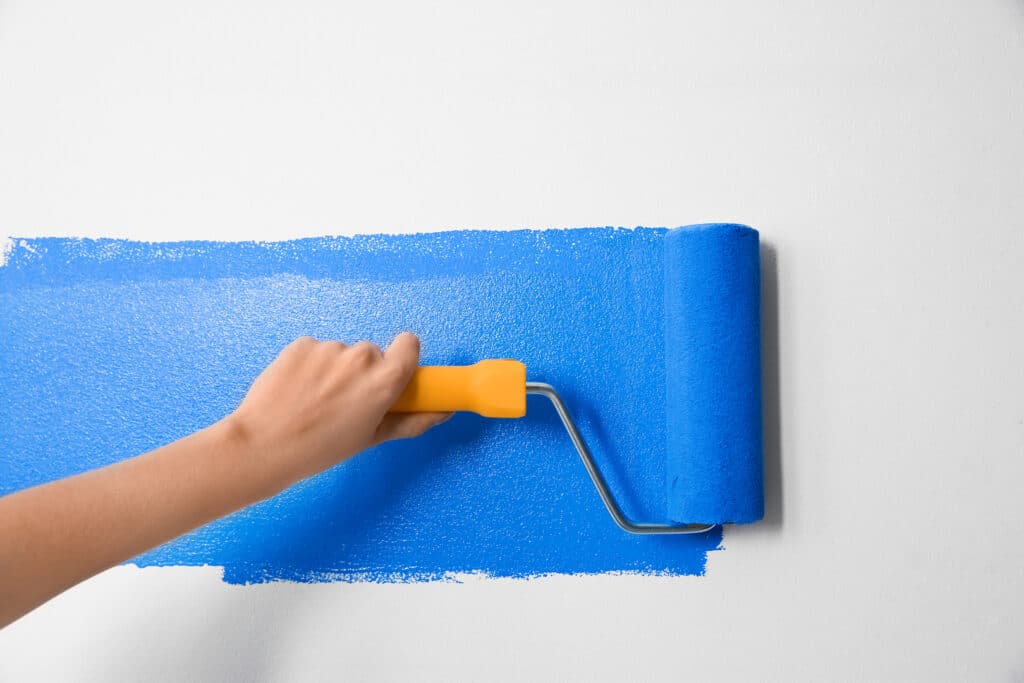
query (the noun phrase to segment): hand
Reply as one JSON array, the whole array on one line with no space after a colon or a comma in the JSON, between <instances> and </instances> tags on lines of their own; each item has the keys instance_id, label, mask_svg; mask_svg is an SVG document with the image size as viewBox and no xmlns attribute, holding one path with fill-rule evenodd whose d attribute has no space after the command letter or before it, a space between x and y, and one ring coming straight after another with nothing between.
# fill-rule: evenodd
<instances>
[{"instance_id":1,"label":"hand","mask_svg":"<svg viewBox=\"0 0 1024 683\"><path fill-rule=\"evenodd\" d=\"M450 417L450 413L389 414L388 410L405 388L418 365L419 341L412 333L401 333L384 352L368 341L349 346L337 341L319 342L309 337L302 337L290 344L256 379L238 409L228 418L260 464L266 467L276 489L325 470L361 451L388 440L415 437Z\"/></svg>"}]
</instances>

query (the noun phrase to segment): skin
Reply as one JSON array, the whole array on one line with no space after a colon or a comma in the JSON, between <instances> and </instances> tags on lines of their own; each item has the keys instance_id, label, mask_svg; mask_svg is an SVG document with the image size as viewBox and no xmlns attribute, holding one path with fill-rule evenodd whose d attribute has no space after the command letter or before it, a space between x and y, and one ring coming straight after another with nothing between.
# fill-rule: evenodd
<instances>
[{"instance_id":1,"label":"skin","mask_svg":"<svg viewBox=\"0 0 1024 683\"><path fill-rule=\"evenodd\" d=\"M224 419L181 440L111 466L0 497L0 629L46 601L91 576L213 520L278 493L293 484L333 466L366 449L389 440L415 437L451 416L446 413L388 414L389 408L405 388L418 364L420 342L413 334L402 333L385 352L367 341L350 346L335 341L319 342L306 336L290 344L255 380L241 405Z\"/></svg>"}]
</instances>

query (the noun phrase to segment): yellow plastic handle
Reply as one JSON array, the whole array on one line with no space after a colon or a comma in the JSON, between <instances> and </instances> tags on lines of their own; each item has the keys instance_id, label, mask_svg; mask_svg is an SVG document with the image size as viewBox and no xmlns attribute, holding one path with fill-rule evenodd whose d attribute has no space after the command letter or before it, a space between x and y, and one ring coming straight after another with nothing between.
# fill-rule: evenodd
<instances>
[{"instance_id":1,"label":"yellow plastic handle","mask_svg":"<svg viewBox=\"0 0 1024 683\"><path fill-rule=\"evenodd\" d=\"M484 360L469 366L424 366L417 369L407 388L392 407L390 412L435 412L470 411L485 417L516 418L526 414L526 369L524 364L514 360Z\"/></svg>"}]
</instances>

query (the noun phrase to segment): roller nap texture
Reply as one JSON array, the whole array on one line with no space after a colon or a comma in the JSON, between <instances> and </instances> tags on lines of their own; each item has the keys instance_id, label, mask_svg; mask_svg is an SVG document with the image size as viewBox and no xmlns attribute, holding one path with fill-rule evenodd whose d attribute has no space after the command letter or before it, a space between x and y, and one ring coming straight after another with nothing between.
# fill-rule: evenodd
<instances>
[{"instance_id":1,"label":"roller nap texture","mask_svg":"<svg viewBox=\"0 0 1024 683\"><path fill-rule=\"evenodd\" d=\"M712 224L669 231L665 238L665 346L668 515L675 521L697 523L754 522L764 516L762 448L760 338L760 268L758 232L745 226Z\"/></svg>"}]
</instances>

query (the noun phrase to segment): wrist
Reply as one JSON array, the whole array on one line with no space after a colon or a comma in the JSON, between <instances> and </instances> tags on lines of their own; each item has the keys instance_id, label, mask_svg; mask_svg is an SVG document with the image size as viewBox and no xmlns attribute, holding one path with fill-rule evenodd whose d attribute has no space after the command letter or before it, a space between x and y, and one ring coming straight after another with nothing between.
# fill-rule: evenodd
<instances>
[{"instance_id":1,"label":"wrist","mask_svg":"<svg viewBox=\"0 0 1024 683\"><path fill-rule=\"evenodd\" d=\"M295 481L285 473L280 465L280 457L273 457L277 449L266 443L256 430L252 429L247 420L232 412L209 428L217 442L217 451L229 460L240 478L246 482L254 500L261 500L277 494Z\"/></svg>"}]
</instances>

